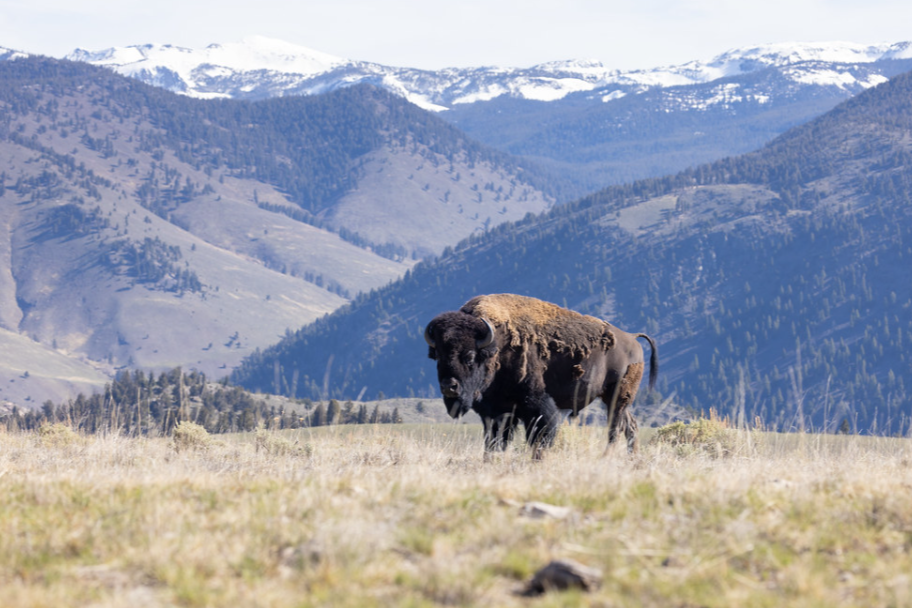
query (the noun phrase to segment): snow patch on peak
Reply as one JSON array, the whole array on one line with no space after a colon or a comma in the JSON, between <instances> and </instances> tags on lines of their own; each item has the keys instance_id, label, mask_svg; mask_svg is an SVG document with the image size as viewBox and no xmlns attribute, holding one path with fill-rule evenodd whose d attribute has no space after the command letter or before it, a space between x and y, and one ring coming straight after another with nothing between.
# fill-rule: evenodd
<instances>
[{"instance_id":1,"label":"snow patch on peak","mask_svg":"<svg viewBox=\"0 0 912 608\"><path fill-rule=\"evenodd\" d=\"M142 45L144 46L115 47L98 51L90 51L83 49L77 49L65 56L65 58L72 61L79 61L107 67L122 66L145 60L146 56L143 49L147 49L155 45Z\"/></svg>"},{"instance_id":2,"label":"snow patch on peak","mask_svg":"<svg viewBox=\"0 0 912 608\"><path fill-rule=\"evenodd\" d=\"M188 77L193 69L202 65L223 66L235 71L253 71L264 70L272 72L310 76L318 75L347 62L346 60L282 41L259 36L244 38L240 43L211 44L202 49L192 49L170 45L150 44L126 47L116 47L94 52L78 49L65 57L70 60L81 61L112 67L138 69L137 64L143 64L140 69L151 70L165 68Z\"/></svg>"},{"instance_id":3,"label":"snow patch on peak","mask_svg":"<svg viewBox=\"0 0 912 608\"><path fill-rule=\"evenodd\" d=\"M517 96L536 101L552 101L560 99L574 92L587 91L592 89L591 83L577 78L559 78L555 79L536 79L523 83L519 83L515 90Z\"/></svg>"},{"instance_id":4,"label":"snow patch on peak","mask_svg":"<svg viewBox=\"0 0 912 608\"><path fill-rule=\"evenodd\" d=\"M526 71L534 73L541 73L559 75L572 75L578 78L589 80L603 80L611 71L600 62L592 59L586 60L570 60L549 62L536 65L526 70L516 70L519 71Z\"/></svg>"},{"instance_id":5,"label":"snow patch on peak","mask_svg":"<svg viewBox=\"0 0 912 608\"><path fill-rule=\"evenodd\" d=\"M889 79L879 74L872 74L861 80L851 73L822 67L818 69L790 70L785 73L791 80L800 84L822 86L833 86L849 90L855 87L868 88L884 83Z\"/></svg>"},{"instance_id":6,"label":"snow patch on peak","mask_svg":"<svg viewBox=\"0 0 912 608\"><path fill-rule=\"evenodd\" d=\"M623 91L615 89L615 90L601 96L601 100L606 103L612 101L625 97L626 93Z\"/></svg>"},{"instance_id":7,"label":"snow patch on peak","mask_svg":"<svg viewBox=\"0 0 912 608\"><path fill-rule=\"evenodd\" d=\"M9 60L22 59L30 56L26 53L25 53L4 47L0 47L0 61L5 61Z\"/></svg>"},{"instance_id":8,"label":"snow patch on peak","mask_svg":"<svg viewBox=\"0 0 912 608\"><path fill-rule=\"evenodd\" d=\"M868 63L880 59L888 49L890 45L866 45L848 42L834 42L812 43L800 42L796 43L776 43L730 50L714 58L709 64L716 65L738 62L768 66L779 66L808 61L818 61L834 63Z\"/></svg>"},{"instance_id":9,"label":"snow patch on peak","mask_svg":"<svg viewBox=\"0 0 912 608\"><path fill-rule=\"evenodd\" d=\"M316 75L348 62L344 59L279 40L260 36L245 37L240 43L214 44L204 48L205 63L228 66L234 69L247 71L264 70L305 75Z\"/></svg>"},{"instance_id":10,"label":"snow patch on peak","mask_svg":"<svg viewBox=\"0 0 912 608\"><path fill-rule=\"evenodd\" d=\"M912 42L899 42L889 46L889 49L883 54L883 59L912 59Z\"/></svg>"}]
</instances>

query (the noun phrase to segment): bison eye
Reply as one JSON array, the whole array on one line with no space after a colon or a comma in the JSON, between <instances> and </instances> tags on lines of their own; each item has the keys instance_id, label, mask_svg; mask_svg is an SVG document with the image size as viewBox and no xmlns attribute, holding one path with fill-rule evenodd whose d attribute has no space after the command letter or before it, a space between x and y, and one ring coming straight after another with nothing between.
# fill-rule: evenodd
<instances>
[{"instance_id":1,"label":"bison eye","mask_svg":"<svg viewBox=\"0 0 912 608\"><path fill-rule=\"evenodd\" d=\"M469 365L475 362L475 355L474 351L470 351L462 356L462 360L464 364Z\"/></svg>"}]
</instances>

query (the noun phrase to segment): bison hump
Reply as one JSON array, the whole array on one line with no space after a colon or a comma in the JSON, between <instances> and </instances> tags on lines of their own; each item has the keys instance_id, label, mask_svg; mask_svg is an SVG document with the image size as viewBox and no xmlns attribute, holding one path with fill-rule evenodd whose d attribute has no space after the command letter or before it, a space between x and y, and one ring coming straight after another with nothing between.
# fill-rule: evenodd
<instances>
[{"instance_id":1,"label":"bison hump","mask_svg":"<svg viewBox=\"0 0 912 608\"><path fill-rule=\"evenodd\" d=\"M542 300L511 294L495 294L475 297L464 305L461 311L487 320L503 331L507 344L513 349L526 351L526 356L537 350L540 356L556 353L567 353L583 358L587 356L594 350L608 350L615 345L615 337L608 323L594 317L581 314Z\"/></svg>"}]
</instances>

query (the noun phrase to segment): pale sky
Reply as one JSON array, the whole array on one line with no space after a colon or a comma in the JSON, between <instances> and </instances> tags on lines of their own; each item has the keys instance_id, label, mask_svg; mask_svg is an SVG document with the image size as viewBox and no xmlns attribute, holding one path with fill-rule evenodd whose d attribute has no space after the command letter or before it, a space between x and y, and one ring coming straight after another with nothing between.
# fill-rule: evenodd
<instances>
[{"instance_id":1,"label":"pale sky","mask_svg":"<svg viewBox=\"0 0 912 608\"><path fill-rule=\"evenodd\" d=\"M425 68L488 66L525 67L548 61L572 59L597 59L610 68L633 69L677 64L696 59L709 59L729 49L769 43L843 41L871 44L912 40L912 1L903 0L521 0L303 0L0 0L0 46L59 57L76 48L92 50L149 43L162 43L198 48L217 42L237 42L249 34L272 37L343 58L370 61L391 66Z\"/></svg>"}]
</instances>

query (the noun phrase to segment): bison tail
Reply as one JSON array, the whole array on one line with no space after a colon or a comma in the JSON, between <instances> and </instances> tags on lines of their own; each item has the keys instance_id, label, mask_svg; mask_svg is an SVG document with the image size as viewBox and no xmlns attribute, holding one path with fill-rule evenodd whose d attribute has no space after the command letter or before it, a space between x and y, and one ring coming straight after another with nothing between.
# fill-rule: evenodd
<instances>
[{"instance_id":1,"label":"bison tail","mask_svg":"<svg viewBox=\"0 0 912 608\"><path fill-rule=\"evenodd\" d=\"M636 336L638 338L643 338L648 341L651 348L650 367L649 383L648 386L650 391L654 390L658 375L658 354L655 341L649 336L639 332Z\"/></svg>"}]
</instances>

